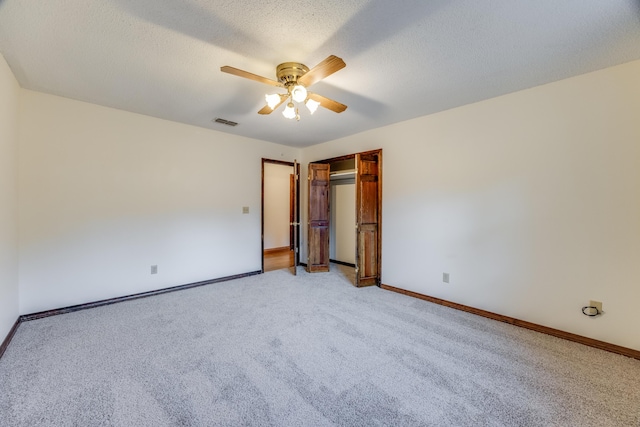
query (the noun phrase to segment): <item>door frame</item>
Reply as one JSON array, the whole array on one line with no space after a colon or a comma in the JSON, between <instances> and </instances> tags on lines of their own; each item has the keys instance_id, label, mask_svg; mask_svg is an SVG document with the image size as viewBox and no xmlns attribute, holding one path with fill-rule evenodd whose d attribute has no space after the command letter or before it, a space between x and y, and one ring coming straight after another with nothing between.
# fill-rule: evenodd
<instances>
[{"instance_id":1,"label":"door frame","mask_svg":"<svg viewBox=\"0 0 640 427\"><path fill-rule=\"evenodd\" d=\"M299 260L300 224L300 184L299 180L300 172L300 164L294 160L294 162L290 162L265 158L262 158L261 165L261 248L261 273L264 273L264 205L265 197L264 193L265 187L265 163L287 166L291 167L295 177L296 184L294 191L297 193L295 211L295 232L294 230L295 238L298 243L298 248L294 248L294 270L299 264ZM290 193L290 201L292 195Z\"/></svg>"},{"instance_id":2,"label":"door frame","mask_svg":"<svg viewBox=\"0 0 640 427\"><path fill-rule=\"evenodd\" d=\"M320 160L309 162L310 164L313 163L332 163L344 160L355 159L357 155L377 155L378 161L378 177L379 181L378 186L377 214L378 226L377 240L376 244L377 248L377 277L378 279L376 285L380 286L381 281L382 249L382 184L383 180L382 175L382 148L362 152L354 153L346 155ZM356 193L361 190L356 187ZM358 245L358 239L356 239L356 245ZM356 200L358 200L358 193L356 196ZM354 209L357 209L357 203ZM353 249L357 251L357 247Z\"/></svg>"}]
</instances>

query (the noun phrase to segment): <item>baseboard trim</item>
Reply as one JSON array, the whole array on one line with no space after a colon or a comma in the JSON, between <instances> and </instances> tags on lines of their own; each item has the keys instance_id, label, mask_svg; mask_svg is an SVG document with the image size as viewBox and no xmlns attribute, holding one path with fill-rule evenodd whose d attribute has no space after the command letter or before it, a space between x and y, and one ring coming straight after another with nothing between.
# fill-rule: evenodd
<instances>
[{"instance_id":1,"label":"baseboard trim","mask_svg":"<svg viewBox=\"0 0 640 427\"><path fill-rule=\"evenodd\" d=\"M19 316L19 322L28 321L68 313L93 308L147 297L154 296L176 291L188 289L211 284L223 282L255 275L263 273L260 271L254 271L245 273L213 279L161 289L140 293L82 304L56 309L43 311L35 313Z\"/></svg>"},{"instance_id":2,"label":"baseboard trim","mask_svg":"<svg viewBox=\"0 0 640 427\"><path fill-rule=\"evenodd\" d=\"M355 269L355 264L352 264L340 261L332 260L330 258L330 263L334 263L347 266L354 267ZM306 268L308 263L300 262L297 264Z\"/></svg>"},{"instance_id":3,"label":"baseboard trim","mask_svg":"<svg viewBox=\"0 0 640 427\"><path fill-rule=\"evenodd\" d=\"M476 308L407 290L384 284L381 284L380 288L402 294L437 304L478 315L495 320L528 329L574 342L640 360L640 351L601 341L541 325L526 321Z\"/></svg>"},{"instance_id":4,"label":"baseboard trim","mask_svg":"<svg viewBox=\"0 0 640 427\"><path fill-rule=\"evenodd\" d=\"M346 266L355 268L355 264L354 263L350 263L336 260L330 259L330 262L333 263Z\"/></svg>"},{"instance_id":5,"label":"baseboard trim","mask_svg":"<svg viewBox=\"0 0 640 427\"><path fill-rule=\"evenodd\" d=\"M18 317L7 335L0 346L0 358L1 358L8 347L19 326L21 322L20 317Z\"/></svg>"}]
</instances>

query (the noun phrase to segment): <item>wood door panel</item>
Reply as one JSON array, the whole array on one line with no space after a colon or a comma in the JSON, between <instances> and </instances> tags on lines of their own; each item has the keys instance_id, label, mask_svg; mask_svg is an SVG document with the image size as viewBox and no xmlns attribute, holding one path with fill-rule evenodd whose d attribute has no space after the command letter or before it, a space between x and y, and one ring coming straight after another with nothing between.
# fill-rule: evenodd
<instances>
[{"instance_id":1,"label":"wood door panel","mask_svg":"<svg viewBox=\"0 0 640 427\"><path fill-rule=\"evenodd\" d=\"M329 222L330 218L329 197L330 185L329 164L309 164L308 186L309 202L308 247L308 254L307 271L314 272L329 271Z\"/></svg>"},{"instance_id":2,"label":"wood door panel","mask_svg":"<svg viewBox=\"0 0 640 427\"><path fill-rule=\"evenodd\" d=\"M323 200L329 197L327 197L329 189L328 186L321 186L312 184L312 188L310 190L310 198L313 198L319 201L311 207L310 206L309 218L313 218L313 221L329 221L329 213L328 200Z\"/></svg>"},{"instance_id":3,"label":"wood door panel","mask_svg":"<svg viewBox=\"0 0 640 427\"><path fill-rule=\"evenodd\" d=\"M370 175L378 175L378 169L377 154L361 154L360 156L359 173L365 176Z\"/></svg>"},{"instance_id":4,"label":"wood door panel","mask_svg":"<svg viewBox=\"0 0 640 427\"><path fill-rule=\"evenodd\" d=\"M310 227L309 243L314 250L309 253L308 266L308 272L324 272L329 271L328 258L329 260L329 249L325 242L328 242L329 234L329 228L328 223L320 223L311 228Z\"/></svg>"},{"instance_id":5,"label":"wood door panel","mask_svg":"<svg viewBox=\"0 0 640 427\"><path fill-rule=\"evenodd\" d=\"M360 257L358 269L361 280L367 278L375 278L377 274L377 224L369 224L367 225L362 225L359 234L359 244L362 249L363 255Z\"/></svg>"},{"instance_id":6,"label":"wood door panel","mask_svg":"<svg viewBox=\"0 0 640 427\"><path fill-rule=\"evenodd\" d=\"M380 238L379 234L380 212L380 201L381 189L379 176L381 168L380 158L381 152L369 153L356 154L356 182L357 186L356 205L357 238L356 259L357 268L356 277L356 286L360 287L379 284L380 278Z\"/></svg>"},{"instance_id":7,"label":"wood door panel","mask_svg":"<svg viewBox=\"0 0 640 427\"><path fill-rule=\"evenodd\" d=\"M377 177L366 177L360 181L360 189L361 198L367 202L361 203L360 210L360 222L364 224L371 223L377 223L378 211L378 182Z\"/></svg>"}]
</instances>

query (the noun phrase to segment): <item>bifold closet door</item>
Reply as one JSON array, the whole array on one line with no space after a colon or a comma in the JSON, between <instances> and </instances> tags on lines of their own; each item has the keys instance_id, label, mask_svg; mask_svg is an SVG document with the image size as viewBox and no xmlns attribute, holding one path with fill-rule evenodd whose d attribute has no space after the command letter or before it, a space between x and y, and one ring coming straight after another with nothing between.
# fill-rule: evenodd
<instances>
[{"instance_id":1,"label":"bifold closet door","mask_svg":"<svg viewBox=\"0 0 640 427\"><path fill-rule=\"evenodd\" d=\"M378 285L380 281L380 270L379 231L380 211L379 213L381 192L380 183L380 153L365 153L356 155L356 287Z\"/></svg>"},{"instance_id":2,"label":"bifold closet door","mask_svg":"<svg viewBox=\"0 0 640 427\"><path fill-rule=\"evenodd\" d=\"M309 197L308 208L308 233L307 240L308 244L307 253L308 257L307 262L307 272L325 272L329 271L329 231L330 217L329 202L330 180L330 168L329 164L310 163L308 173L308 193Z\"/></svg>"}]
</instances>

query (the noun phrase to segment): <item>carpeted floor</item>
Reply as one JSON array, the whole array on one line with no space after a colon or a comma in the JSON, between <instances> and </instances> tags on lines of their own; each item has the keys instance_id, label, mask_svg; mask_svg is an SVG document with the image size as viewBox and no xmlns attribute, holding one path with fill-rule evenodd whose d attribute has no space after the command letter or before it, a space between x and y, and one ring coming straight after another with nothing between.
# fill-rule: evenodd
<instances>
[{"instance_id":1,"label":"carpeted floor","mask_svg":"<svg viewBox=\"0 0 640 427\"><path fill-rule=\"evenodd\" d=\"M612 354L376 288L355 289L349 282L348 269L333 265L331 273L308 274L300 269L297 278L282 270L233 281L22 323L0 363L0 426L215 426L221 425L342 426L640 426L640 361Z\"/></svg>"}]
</instances>

